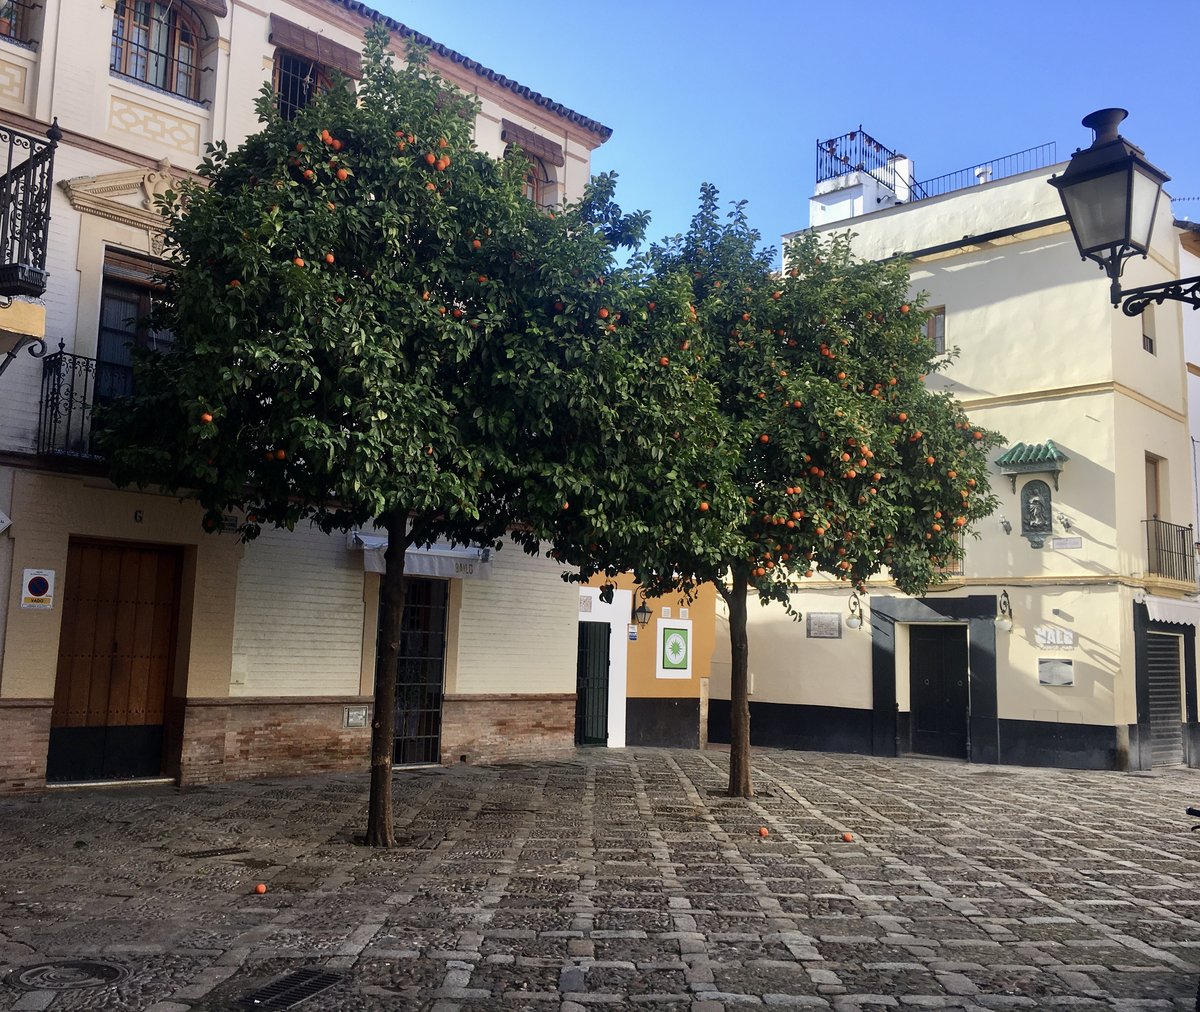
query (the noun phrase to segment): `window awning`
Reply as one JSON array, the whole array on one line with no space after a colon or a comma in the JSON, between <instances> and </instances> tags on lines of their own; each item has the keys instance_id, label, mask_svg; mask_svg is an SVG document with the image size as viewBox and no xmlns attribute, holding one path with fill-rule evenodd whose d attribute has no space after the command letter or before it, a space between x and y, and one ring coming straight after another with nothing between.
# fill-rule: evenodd
<instances>
[{"instance_id":1,"label":"window awning","mask_svg":"<svg viewBox=\"0 0 1200 1012\"><path fill-rule=\"evenodd\" d=\"M405 574L411 576L451 579L490 579L492 568L491 549L465 545L452 546L447 543L439 542L429 546L409 547L405 554ZM363 551L363 567L365 572L382 573L386 570L384 555L388 544L388 535L370 532L352 531L348 539L348 549Z\"/></svg>"},{"instance_id":2,"label":"window awning","mask_svg":"<svg viewBox=\"0 0 1200 1012\"><path fill-rule=\"evenodd\" d=\"M1143 600L1152 621L1176 624L1188 624L1200 627L1200 602L1194 600L1178 599L1146 595Z\"/></svg>"}]
</instances>

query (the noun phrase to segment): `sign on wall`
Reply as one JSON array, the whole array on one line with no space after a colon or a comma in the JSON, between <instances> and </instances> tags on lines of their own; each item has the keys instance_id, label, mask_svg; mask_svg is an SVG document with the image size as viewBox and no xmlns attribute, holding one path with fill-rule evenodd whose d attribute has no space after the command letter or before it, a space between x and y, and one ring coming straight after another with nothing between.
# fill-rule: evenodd
<instances>
[{"instance_id":1,"label":"sign on wall","mask_svg":"<svg viewBox=\"0 0 1200 1012\"><path fill-rule=\"evenodd\" d=\"M806 633L808 638L841 638L841 614L837 612L828 613L814 612L809 612L806 617L807 621Z\"/></svg>"},{"instance_id":2,"label":"sign on wall","mask_svg":"<svg viewBox=\"0 0 1200 1012\"><path fill-rule=\"evenodd\" d=\"M1050 658L1039 658L1038 663L1039 683L1044 685L1059 686L1074 686L1073 665L1072 659Z\"/></svg>"},{"instance_id":3,"label":"sign on wall","mask_svg":"<svg viewBox=\"0 0 1200 1012\"><path fill-rule=\"evenodd\" d=\"M55 571L40 569L24 569L23 574L21 609L48 610L53 608L55 581Z\"/></svg>"},{"instance_id":4,"label":"sign on wall","mask_svg":"<svg viewBox=\"0 0 1200 1012\"><path fill-rule=\"evenodd\" d=\"M662 619L657 623L658 646L656 668L656 678L690 679L692 675L692 621L683 619Z\"/></svg>"}]
</instances>

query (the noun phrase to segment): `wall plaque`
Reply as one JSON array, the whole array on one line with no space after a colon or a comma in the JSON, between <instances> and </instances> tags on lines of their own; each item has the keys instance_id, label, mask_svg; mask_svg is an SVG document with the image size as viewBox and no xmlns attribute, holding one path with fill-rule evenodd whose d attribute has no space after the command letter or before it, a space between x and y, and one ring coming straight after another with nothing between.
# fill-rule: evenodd
<instances>
[{"instance_id":1,"label":"wall plaque","mask_svg":"<svg viewBox=\"0 0 1200 1012\"><path fill-rule=\"evenodd\" d=\"M807 617L807 638L841 638L841 612L823 613L808 612Z\"/></svg>"}]
</instances>

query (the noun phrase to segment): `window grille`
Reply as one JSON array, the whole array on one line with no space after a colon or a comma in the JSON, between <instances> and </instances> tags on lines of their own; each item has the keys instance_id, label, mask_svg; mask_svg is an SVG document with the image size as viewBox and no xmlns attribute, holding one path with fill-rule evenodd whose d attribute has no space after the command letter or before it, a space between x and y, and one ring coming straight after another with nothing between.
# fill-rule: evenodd
<instances>
[{"instance_id":1,"label":"window grille","mask_svg":"<svg viewBox=\"0 0 1200 1012\"><path fill-rule=\"evenodd\" d=\"M204 36L199 18L180 0L161 2L157 0L117 0L114 18L110 65L111 72L195 101L199 96L200 44Z\"/></svg>"},{"instance_id":2,"label":"window grille","mask_svg":"<svg viewBox=\"0 0 1200 1012\"><path fill-rule=\"evenodd\" d=\"M278 98L278 106L281 117L289 120L309 104L317 93L330 88L330 80L327 69L319 63L279 48L275 56L273 79L273 86Z\"/></svg>"}]
</instances>

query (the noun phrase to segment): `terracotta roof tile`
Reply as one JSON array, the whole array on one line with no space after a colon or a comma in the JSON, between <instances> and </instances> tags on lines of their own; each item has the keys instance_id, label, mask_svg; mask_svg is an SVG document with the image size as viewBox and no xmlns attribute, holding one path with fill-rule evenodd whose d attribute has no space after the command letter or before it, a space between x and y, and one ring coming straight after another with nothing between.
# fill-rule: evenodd
<instances>
[{"instance_id":1,"label":"terracotta roof tile","mask_svg":"<svg viewBox=\"0 0 1200 1012\"><path fill-rule=\"evenodd\" d=\"M607 140L612 134L611 128L568 108L513 80L502 75L422 34L357 0L328 0L348 11L382 24L392 32L462 66L489 81L597 135L603 140Z\"/></svg>"}]
</instances>

